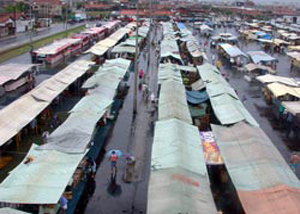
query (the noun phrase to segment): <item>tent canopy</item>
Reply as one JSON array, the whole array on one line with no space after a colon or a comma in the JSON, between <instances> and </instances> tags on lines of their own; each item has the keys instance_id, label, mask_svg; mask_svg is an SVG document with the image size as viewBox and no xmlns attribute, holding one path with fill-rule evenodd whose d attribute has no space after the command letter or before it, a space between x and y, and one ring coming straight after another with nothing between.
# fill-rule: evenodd
<instances>
[{"instance_id":1,"label":"tent canopy","mask_svg":"<svg viewBox=\"0 0 300 214\"><path fill-rule=\"evenodd\" d=\"M232 181L236 189L241 202L246 213L254 214L259 213L274 213L278 214L293 213L298 213L300 209L299 199L300 191L300 182L283 158L277 149L263 131L257 127L252 127L242 122L230 127L212 125L212 129L216 140Z\"/></svg>"},{"instance_id":2,"label":"tent canopy","mask_svg":"<svg viewBox=\"0 0 300 214\"><path fill-rule=\"evenodd\" d=\"M200 211L204 213L217 213L209 186L209 181L207 174L206 167L202 152L202 148L198 131L196 127L175 119L165 121L161 121L156 123L154 140L152 152L151 164L152 168L150 178L148 196L148 204L147 213L177 213L181 212L188 213L197 213Z\"/></svg>"},{"instance_id":3,"label":"tent canopy","mask_svg":"<svg viewBox=\"0 0 300 214\"><path fill-rule=\"evenodd\" d=\"M32 90L1 110L0 111L0 147L4 144L18 133L24 127L28 124L38 115L64 90L72 83L78 78L84 74L90 67L88 66L93 63L89 61L80 60L71 64L61 71L43 82L37 87Z\"/></svg>"},{"instance_id":4,"label":"tent canopy","mask_svg":"<svg viewBox=\"0 0 300 214\"><path fill-rule=\"evenodd\" d=\"M258 64L250 63L244 66L245 68L248 72L252 72L257 69L264 70L264 71L268 71L268 73L274 74L277 72L271 68L267 66L262 65Z\"/></svg>"},{"instance_id":5,"label":"tent canopy","mask_svg":"<svg viewBox=\"0 0 300 214\"><path fill-rule=\"evenodd\" d=\"M237 123L242 121L246 121L253 126L260 126L247 110L240 101L228 94L223 94L215 97L210 97L211 104L215 114L222 125L228 125Z\"/></svg>"},{"instance_id":6,"label":"tent canopy","mask_svg":"<svg viewBox=\"0 0 300 214\"><path fill-rule=\"evenodd\" d=\"M273 94L276 98L277 97L283 96L288 94L295 97L300 98L300 87L293 87L287 86L276 82L274 83L268 84L267 87Z\"/></svg>"},{"instance_id":7,"label":"tent canopy","mask_svg":"<svg viewBox=\"0 0 300 214\"><path fill-rule=\"evenodd\" d=\"M251 51L247 52L247 53L255 64L261 63L264 62L262 63L274 62L278 61L277 59L269 55L262 51Z\"/></svg>"},{"instance_id":8,"label":"tent canopy","mask_svg":"<svg viewBox=\"0 0 300 214\"><path fill-rule=\"evenodd\" d=\"M19 210L7 207L3 207L5 208L0 208L0 214L29 214L31 213L21 211Z\"/></svg>"},{"instance_id":9,"label":"tent canopy","mask_svg":"<svg viewBox=\"0 0 300 214\"><path fill-rule=\"evenodd\" d=\"M288 112L293 113L291 114L296 115L300 114L300 101L284 101L286 102L282 102L282 105L286 108Z\"/></svg>"},{"instance_id":10,"label":"tent canopy","mask_svg":"<svg viewBox=\"0 0 300 214\"><path fill-rule=\"evenodd\" d=\"M158 77L158 83L160 84L164 81L171 79L176 80L178 82L182 83L182 79L180 70L178 66L174 66L173 64L160 64L159 68Z\"/></svg>"},{"instance_id":11,"label":"tent canopy","mask_svg":"<svg viewBox=\"0 0 300 214\"><path fill-rule=\"evenodd\" d=\"M208 100L209 99L208 95L206 91L186 91L187 99L188 102L192 104L199 104L204 102Z\"/></svg>"},{"instance_id":12,"label":"tent canopy","mask_svg":"<svg viewBox=\"0 0 300 214\"><path fill-rule=\"evenodd\" d=\"M23 64L9 63L11 64L0 65L0 85L2 85L12 80L16 80L23 74L28 71L30 71L33 66L32 64Z\"/></svg>"},{"instance_id":13,"label":"tent canopy","mask_svg":"<svg viewBox=\"0 0 300 214\"><path fill-rule=\"evenodd\" d=\"M270 74L265 74L267 75L263 75L256 77L257 80L265 84L271 83L275 83L275 82L287 85L287 86L291 86L296 87L300 86L294 78L288 77L279 76Z\"/></svg>"},{"instance_id":14,"label":"tent canopy","mask_svg":"<svg viewBox=\"0 0 300 214\"><path fill-rule=\"evenodd\" d=\"M70 155L54 151L42 151L36 150L37 145L33 144L24 160L29 156L34 157L33 161L25 165L23 160L15 169L11 171L9 176L0 184L0 201L8 203L31 204L56 204L59 200L79 163L86 153Z\"/></svg>"},{"instance_id":15,"label":"tent canopy","mask_svg":"<svg viewBox=\"0 0 300 214\"><path fill-rule=\"evenodd\" d=\"M176 118L186 122L192 125L192 121L190 113L188 107L186 98L185 89L184 85L173 80L166 80L168 81L164 81L161 85L161 88L159 100L159 120L164 120L172 118Z\"/></svg>"},{"instance_id":16,"label":"tent canopy","mask_svg":"<svg viewBox=\"0 0 300 214\"><path fill-rule=\"evenodd\" d=\"M233 58L241 56L247 57L247 55L241 51L238 47L234 46L231 45L226 43L227 44L219 44L219 45L229 56Z\"/></svg>"}]
</instances>

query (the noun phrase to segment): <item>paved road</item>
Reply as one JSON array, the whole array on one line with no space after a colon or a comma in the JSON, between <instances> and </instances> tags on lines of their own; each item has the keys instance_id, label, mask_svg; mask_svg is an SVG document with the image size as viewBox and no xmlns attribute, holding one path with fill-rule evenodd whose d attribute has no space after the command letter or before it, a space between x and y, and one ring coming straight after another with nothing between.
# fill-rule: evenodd
<instances>
[{"instance_id":1,"label":"paved road","mask_svg":"<svg viewBox=\"0 0 300 214\"><path fill-rule=\"evenodd\" d=\"M130 89L124 103L123 107L120 111L111 136L106 145L106 151L113 149L119 149L127 152L133 155L136 159L134 178L132 183L125 183L122 179L125 169L125 159L120 158L118 162L118 171L116 181L118 192L114 196L106 190L111 186L110 175L110 166L107 160L102 161L99 166L96 177L96 189L86 208L85 213L90 214L132 213L146 213L147 205L147 192L150 169L151 152L153 132L152 123L154 119L151 113L154 109L150 103L146 104L143 102L142 93L140 90L138 93L138 109L136 117L133 116L133 112L134 76L132 72L129 82ZM156 91L157 75L157 62L154 56L154 51L151 47L150 53L151 55L150 60L149 79L151 90ZM146 59L141 55L139 62L140 68L146 69ZM154 34L152 32L151 38L152 40Z\"/></svg>"},{"instance_id":2,"label":"paved road","mask_svg":"<svg viewBox=\"0 0 300 214\"><path fill-rule=\"evenodd\" d=\"M28 33L22 33L15 36L11 36L6 38L0 38L0 51L3 51L23 44L26 43L30 42L30 32L26 32ZM63 23L58 23L60 24L55 24L48 28L44 28L32 33L33 35L33 40L35 40L43 38L66 30L66 25ZM75 28L76 27L84 24L86 23L81 23L77 24L71 24L73 25L67 24L67 29Z\"/></svg>"}]
</instances>

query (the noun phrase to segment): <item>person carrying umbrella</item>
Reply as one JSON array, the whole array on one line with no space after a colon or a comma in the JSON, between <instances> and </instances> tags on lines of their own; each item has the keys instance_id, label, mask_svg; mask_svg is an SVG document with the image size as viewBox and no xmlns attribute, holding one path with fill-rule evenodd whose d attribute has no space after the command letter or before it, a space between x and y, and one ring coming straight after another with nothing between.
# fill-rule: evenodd
<instances>
[{"instance_id":1,"label":"person carrying umbrella","mask_svg":"<svg viewBox=\"0 0 300 214\"><path fill-rule=\"evenodd\" d=\"M114 174L115 175L117 171L117 165L116 167L118 157L115 151L112 151L112 152L109 158L111 165L111 174Z\"/></svg>"}]
</instances>

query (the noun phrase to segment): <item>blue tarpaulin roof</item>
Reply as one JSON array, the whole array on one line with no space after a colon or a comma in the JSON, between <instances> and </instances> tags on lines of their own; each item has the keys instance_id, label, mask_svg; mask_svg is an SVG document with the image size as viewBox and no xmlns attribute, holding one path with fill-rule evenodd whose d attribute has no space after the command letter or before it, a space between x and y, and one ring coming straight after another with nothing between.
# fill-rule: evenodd
<instances>
[{"instance_id":1,"label":"blue tarpaulin roof","mask_svg":"<svg viewBox=\"0 0 300 214\"><path fill-rule=\"evenodd\" d=\"M192 104L199 104L208 100L209 99L208 95L206 91L200 92L202 91L186 91L187 99L188 102Z\"/></svg>"},{"instance_id":2,"label":"blue tarpaulin roof","mask_svg":"<svg viewBox=\"0 0 300 214\"><path fill-rule=\"evenodd\" d=\"M262 36L259 36L259 38L263 39L270 40L274 37L273 36L269 34L266 34Z\"/></svg>"},{"instance_id":3,"label":"blue tarpaulin roof","mask_svg":"<svg viewBox=\"0 0 300 214\"><path fill-rule=\"evenodd\" d=\"M257 31L259 32L255 32L255 34L256 34L258 38L263 39L269 40L273 38L272 35L265 32Z\"/></svg>"},{"instance_id":4,"label":"blue tarpaulin roof","mask_svg":"<svg viewBox=\"0 0 300 214\"><path fill-rule=\"evenodd\" d=\"M177 23L178 28L181 29L185 28L185 25L182 23Z\"/></svg>"}]
</instances>

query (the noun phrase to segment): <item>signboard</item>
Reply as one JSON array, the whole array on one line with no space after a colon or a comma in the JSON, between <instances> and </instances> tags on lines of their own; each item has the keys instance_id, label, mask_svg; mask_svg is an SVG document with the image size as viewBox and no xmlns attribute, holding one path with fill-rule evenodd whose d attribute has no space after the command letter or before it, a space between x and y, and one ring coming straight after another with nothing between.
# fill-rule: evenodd
<instances>
[{"instance_id":1,"label":"signboard","mask_svg":"<svg viewBox=\"0 0 300 214\"><path fill-rule=\"evenodd\" d=\"M200 132L200 134L202 142L204 157L206 164L211 165L219 165L224 163L218 147L215 141L215 139L213 133L214 132L209 131L207 132Z\"/></svg>"}]
</instances>

